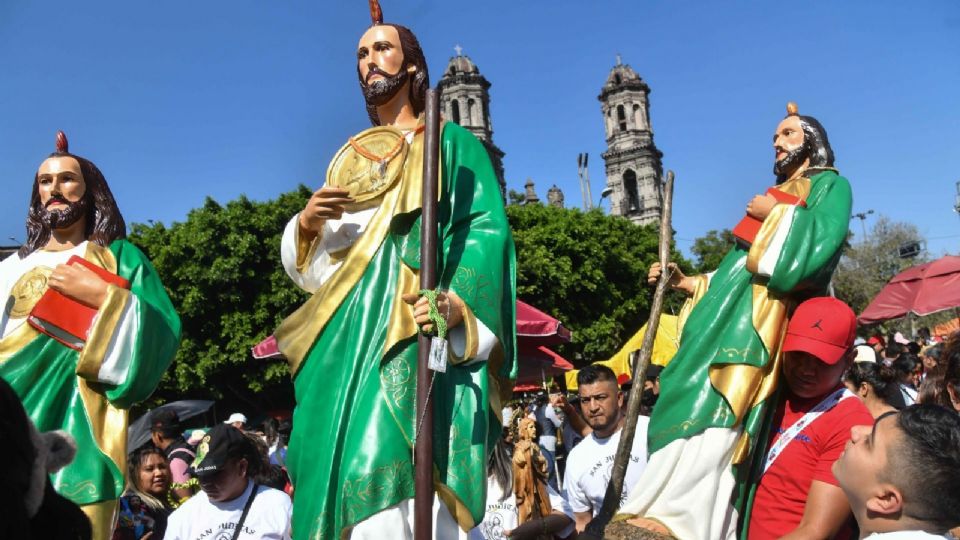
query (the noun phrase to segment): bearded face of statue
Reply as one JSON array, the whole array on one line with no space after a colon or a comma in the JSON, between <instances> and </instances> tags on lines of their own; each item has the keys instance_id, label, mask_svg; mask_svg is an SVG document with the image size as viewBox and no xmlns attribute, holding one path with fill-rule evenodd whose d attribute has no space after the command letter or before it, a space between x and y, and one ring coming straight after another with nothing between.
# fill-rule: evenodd
<instances>
[{"instance_id":1,"label":"bearded face of statue","mask_svg":"<svg viewBox=\"0 0 960 540\"><path fill-rule=\"evenodd\" d=\"M357 50L358 70L361 86L367 105L382 106L399 96L406 96L409 92L403 90L407 88L410 75L416 71L416 67L406 62L397 29L389 25L376 25L367 30L361 38Z\"/></svg>"},{"instance_id":2,"label":"bearded face of statue","mask_svg":"<svg viewBox=\"0 0 960 540\"><path fill-rule=\"evenodd\" d=\"M792 176L795 171L809 159L809 149L806 143L800 120L797 116L788 116L778 126L773 138L773 144L775 151L775 158L774 173L778 176Z\"/></svg>"},{"instance_id":3,"label":"bearded face of statue","mask_svg":"<svg viewBox=\"0 0 960 540\"><path fill-rule=\"evenodd\" d=\"M86 196L86 185L79 162L75 158L68 156L57 156L46 159L40 166L37 173L37 187L42 210L41 218L51 230L63 229L73 225L86 216L89 204Z\"/></svg>"}]
</instances>

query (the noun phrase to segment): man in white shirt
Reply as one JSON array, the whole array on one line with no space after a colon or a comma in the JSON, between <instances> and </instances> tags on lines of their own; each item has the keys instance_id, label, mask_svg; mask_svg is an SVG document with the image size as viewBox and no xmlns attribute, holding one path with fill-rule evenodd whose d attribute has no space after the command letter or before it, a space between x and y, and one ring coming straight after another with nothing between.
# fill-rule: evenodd
<instances>
[{"instance_id":1,"label":"man in white shirt","mask_svg":"<svg viewBox=\"0 0 960 540\"><path fill-rule=\"evenodd\" d=\"M202 491L187 501L169 516L164 540L197 540L209 538L235 538L239 540L268 539L287 540L291 538L290 518L292 509L291 500L284 492L256 484L252 479L265 465L252 441L240 431L228 424L220 424L211 429L200 443L193 466L199 479ZM235 529L240 529L240 533L234 537Z\"/></svg>"},{"instance_id":2,"label":"man in white shirt","mask_svg":"<svg viewBox=\"0 0 960 540\"><path fill-rule=\"evenodd\" d=\"M881 415L872 426L857 426L851 429L851 439L840 458L833 464L833 473L847 496L860 529L861 539L922 539L945 538L950 529L960 526L960 449L960 415L933 404L924 404Z\"/></svg>"},{"instance_id":3,"label":"man in white shirt","mask_svg":"<svg viewBox=\"0 0 960 540\"><path fill-rule=\"evenodd\" d=\"M581 410L592 432L571 451L567 458L566 473L564 479L564 496L573 511L577 531L582 532L586 526L600 510L609 481L624 419L623 405L624 397L618 386L616 376L609 367L592 363L577 374ZM646 445L648 417L639 416L621 498L621 502L639 479L647 461L647 449Z\"/></svg>"}]
</instances>

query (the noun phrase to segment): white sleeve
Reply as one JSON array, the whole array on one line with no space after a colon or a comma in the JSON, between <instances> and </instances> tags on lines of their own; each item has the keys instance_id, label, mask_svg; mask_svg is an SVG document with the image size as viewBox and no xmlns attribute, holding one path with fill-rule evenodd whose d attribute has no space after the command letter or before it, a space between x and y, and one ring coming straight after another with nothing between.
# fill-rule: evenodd
<instances>
[{"instance_id":1,"label":"white sleeve","mask_svg":"<svg viewBox=\"0 0 960 540\"><path fill-rule=\"evenodd\" d=\"M560 428L562 424L562 420L558 417L555 410L553 406L548 403L545 407L545 417L551 421L556 428Z\"/></svg>"},{"instance_id":2,"label":"white sleeve","mask_svg":"<svg viewBox=\"0 0 960 540\"><path fill-rule=\"evenodd\" d=\"M479 361L487 361L494 346L497 342L497 338L478 317L476 320L477 328L478 351L476 357L465 363L468 364ZM462 358L465 352L466 346L466 329L462 324L449 331L449 343L455 355Z\"/></svg>"},{"instance_id":3,"label":"white sleeve","mask_svg":"<svg viewBox=\"0 0 960 540\"><path fill-rule=\"evenodd\" d=\"M324 276L330 265L330 258L325 245L330 233L326 223L311 257L302 274L297 267L298 246L300 238L298 212L288 223L284 231L281 242L281 258L284 269L297 286L308 292L314 292L321 286L324 280Z\"/></svg>"},{"instance_id":4,"label":"white sleeve","mask_svg":"<svg viewBox=\"0 0 960 540\"><path fill-rule=\"evenodd\" d=\"M128 300L124 305L122 314L111 337L97 376L99 382L115 385L122 384L126 380L136 349L136 339L140 331L138 315L139 309L139 300L137 296L131 293ZM97 317L101 316L98 312Z\"/></svg>"}]
</instances>

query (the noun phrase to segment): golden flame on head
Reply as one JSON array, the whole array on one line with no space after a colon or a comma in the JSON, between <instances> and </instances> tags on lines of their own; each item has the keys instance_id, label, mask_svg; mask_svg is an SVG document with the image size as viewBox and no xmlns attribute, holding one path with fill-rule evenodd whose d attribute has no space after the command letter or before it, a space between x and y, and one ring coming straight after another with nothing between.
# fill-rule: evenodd
<instances>
[{"instance_id":1,"label":"golden flame on head","mask_svg":"<svg viewBox=\"0 0 960 540\"><path fill-rule=\"evenodd\" d=\"M798 107L796 102L788 102L786 108L788 117L789 116L793 116L798 115Z\"/></svg>"}]
</instances>

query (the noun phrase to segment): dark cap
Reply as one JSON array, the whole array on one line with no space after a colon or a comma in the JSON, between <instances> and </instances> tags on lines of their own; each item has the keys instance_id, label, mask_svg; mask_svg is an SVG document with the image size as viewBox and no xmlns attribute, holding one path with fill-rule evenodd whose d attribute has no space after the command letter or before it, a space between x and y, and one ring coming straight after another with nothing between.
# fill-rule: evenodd
<instances>
[{"instance_id":1,"label":"dark cap","mask_svg":"<svg viewBox=\"0 0 960 540\"><path fill-rule=\"evenodd\" d=\"M201 440L197 448L196 456L191 466L198 477L209 476L220 471L230 458L248 457L252 451L251 442L239 429L229 425L219 424L212 428Z\"/></svg>"},{"instance_id":2,"label":"dark cap","mask_svg":"<svg viewBox=\"0 0 960 540\"><path fill-rule=\"evenodd\" d=\"M832 365L840 361L852 347L855 338L856 324L856 316L850 307L841 301L831 297L817 297L805 301L798 306L789 322L782 348L783 352L800 351L809 353L826 363Z\"/></svg>"},{"instance_id":3,"label":"dark cap","mask_svg":"<svg viewBox=\"0 0 960 540\"><path fill-rule=\"evenodd\" d=\"M180 432L180 424L178 416L173 410L167 409L156 411L151 417L151 432L157 432L165 435L169 435Z\"/></svg>"}]
</instances>

